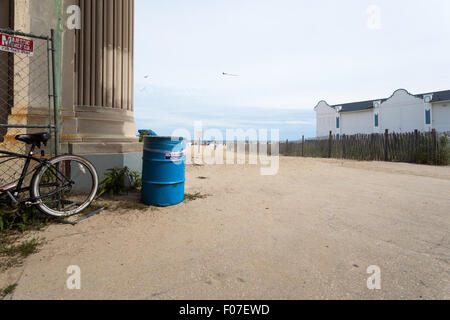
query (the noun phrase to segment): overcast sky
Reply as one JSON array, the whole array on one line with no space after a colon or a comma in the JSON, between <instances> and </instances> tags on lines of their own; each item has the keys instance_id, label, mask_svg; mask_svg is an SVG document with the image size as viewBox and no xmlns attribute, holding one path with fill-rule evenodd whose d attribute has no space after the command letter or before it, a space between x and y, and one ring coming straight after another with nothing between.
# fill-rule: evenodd
<instances>
[{"instance_id":1,"label":"overcast sky","mask_svg":"<svg viewBox=\"0 0 450 320\"><path fill-rule=\"evenodd\" d=\"M404 88L415 94L450 89L450 0L399 0L395 1L335 0L304 1L300 0L176 0L157 1L136 0L135 69L136 121L139 129L146 128L155 130L159 135L170 135L175 128L193 129L193 122L201 120L205 126L219 129L232 128L279 128L283 139L296 139L303 134L309 137L315 135L315 115L312 109L321 99L333 104L388 97L398 88ZM223 76L223 72L239 76Z\"/></svg>"}]
</instances>

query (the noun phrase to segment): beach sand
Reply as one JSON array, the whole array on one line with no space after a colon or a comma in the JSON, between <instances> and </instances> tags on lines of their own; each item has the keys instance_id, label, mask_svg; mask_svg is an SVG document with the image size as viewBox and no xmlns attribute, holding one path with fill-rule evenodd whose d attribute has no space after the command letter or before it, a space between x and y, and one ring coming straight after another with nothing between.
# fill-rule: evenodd
<instances>
[{"instance_id":1,"label":"beach sand","mask_svg":"<svg viewBox=\"0 0 450 320\"><path fill-rule=\"evenodd\" d=\"M0 288L18 283L12 299L450 299L450 168L389 163L293 158L281 157L279 174L272 176L260 176L260 166L242 165L187 166L187 193L199 193L208 197L174 206L143 211L122 209L106 211L75 226L53 225L33 235L46 240L38 253L28 258L22 267L9 270L0 275ZM67 268L72 265L81 267L81 290L67 290ZM374 265L381 269L382 290L368 290L367 285L367 268Z\"/></svg>"}]
</instances>

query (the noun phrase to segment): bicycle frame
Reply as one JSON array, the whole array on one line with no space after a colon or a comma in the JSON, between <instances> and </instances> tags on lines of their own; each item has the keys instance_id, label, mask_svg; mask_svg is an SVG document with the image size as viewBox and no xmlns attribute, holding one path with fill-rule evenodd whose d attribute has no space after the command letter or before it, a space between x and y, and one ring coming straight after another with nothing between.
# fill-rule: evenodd
<instances>
[{"instance_id":1,"label":"bicycle frame","mask_svg":"<svg viewBox=\"0 0 450 320\"><path fill-rule=\"evenodd\" d=\"M0 203L7 204L9 203L8 198L15 205L26 203L35 202L41 199L36 199L30 198L19 201L17 199L18 195L22 193L31 191L31 186L23 187L24 181L27 176L34 173L39 171L42 167L51 165L49 160L34 157L35 146L32 146L30 152L26 155L9 152L0 150L0 161L0 165L16 159L26 159L22 172L15 186L0 192ZM32 171L28 173L28 170L32 162L39 163ZM62 175L58 168L55 168L57 173L56 177L59 181L59 174L67 179L64 175ZM3 159L8 159L4 161L1 161ZM11 183L15 185L15 181ZM58 190L55 194L59 192ZM47 197L51 195L46 195Z\"/></svg>"}]
</instances>

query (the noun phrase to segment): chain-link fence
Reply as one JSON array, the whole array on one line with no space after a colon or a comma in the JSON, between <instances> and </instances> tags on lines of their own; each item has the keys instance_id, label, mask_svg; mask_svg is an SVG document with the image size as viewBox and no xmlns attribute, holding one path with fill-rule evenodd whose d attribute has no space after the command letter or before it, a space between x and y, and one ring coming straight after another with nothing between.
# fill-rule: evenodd
<instances>
[{"instance_id":1,"label":"chain-link fence","mask_svg":"<svg viewBox=\"0 0 450 320\"><path fill-rule=\"evenodd\" d=\"M16 135L46 132L52 133L53 138L49 145L44 150L47 157L55 154L57 133L55 122L56 99L54 99L54 58L54 45L53 36L39 36L17 32L10 30L0 29L0 150L14 153L25 154L29 151L29 146L15 139ZM19 160L0 154L0 187L18 180L23 168L24 160Z\"/></svg>"}]
</instances>

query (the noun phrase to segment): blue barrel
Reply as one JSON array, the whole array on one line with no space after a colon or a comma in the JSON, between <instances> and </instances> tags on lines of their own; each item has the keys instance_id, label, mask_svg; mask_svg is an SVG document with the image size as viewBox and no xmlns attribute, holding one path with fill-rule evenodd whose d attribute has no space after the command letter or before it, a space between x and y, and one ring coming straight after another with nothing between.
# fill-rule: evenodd
<instances>
[{"instance_id":1,"label":"blue barrel","mask_svg":"<svg viewBox=\"0 0 450 320\"><path fill-rule=\"evenodd\" d=\"M145 204L155 206L169 206L184 202L185 188L185 168L186 154L185 156L186 144L184 138L164 137L153 137L149 136L144 138L143 174L142 175L142 200Z\"/></svg>"}]
</instances>

